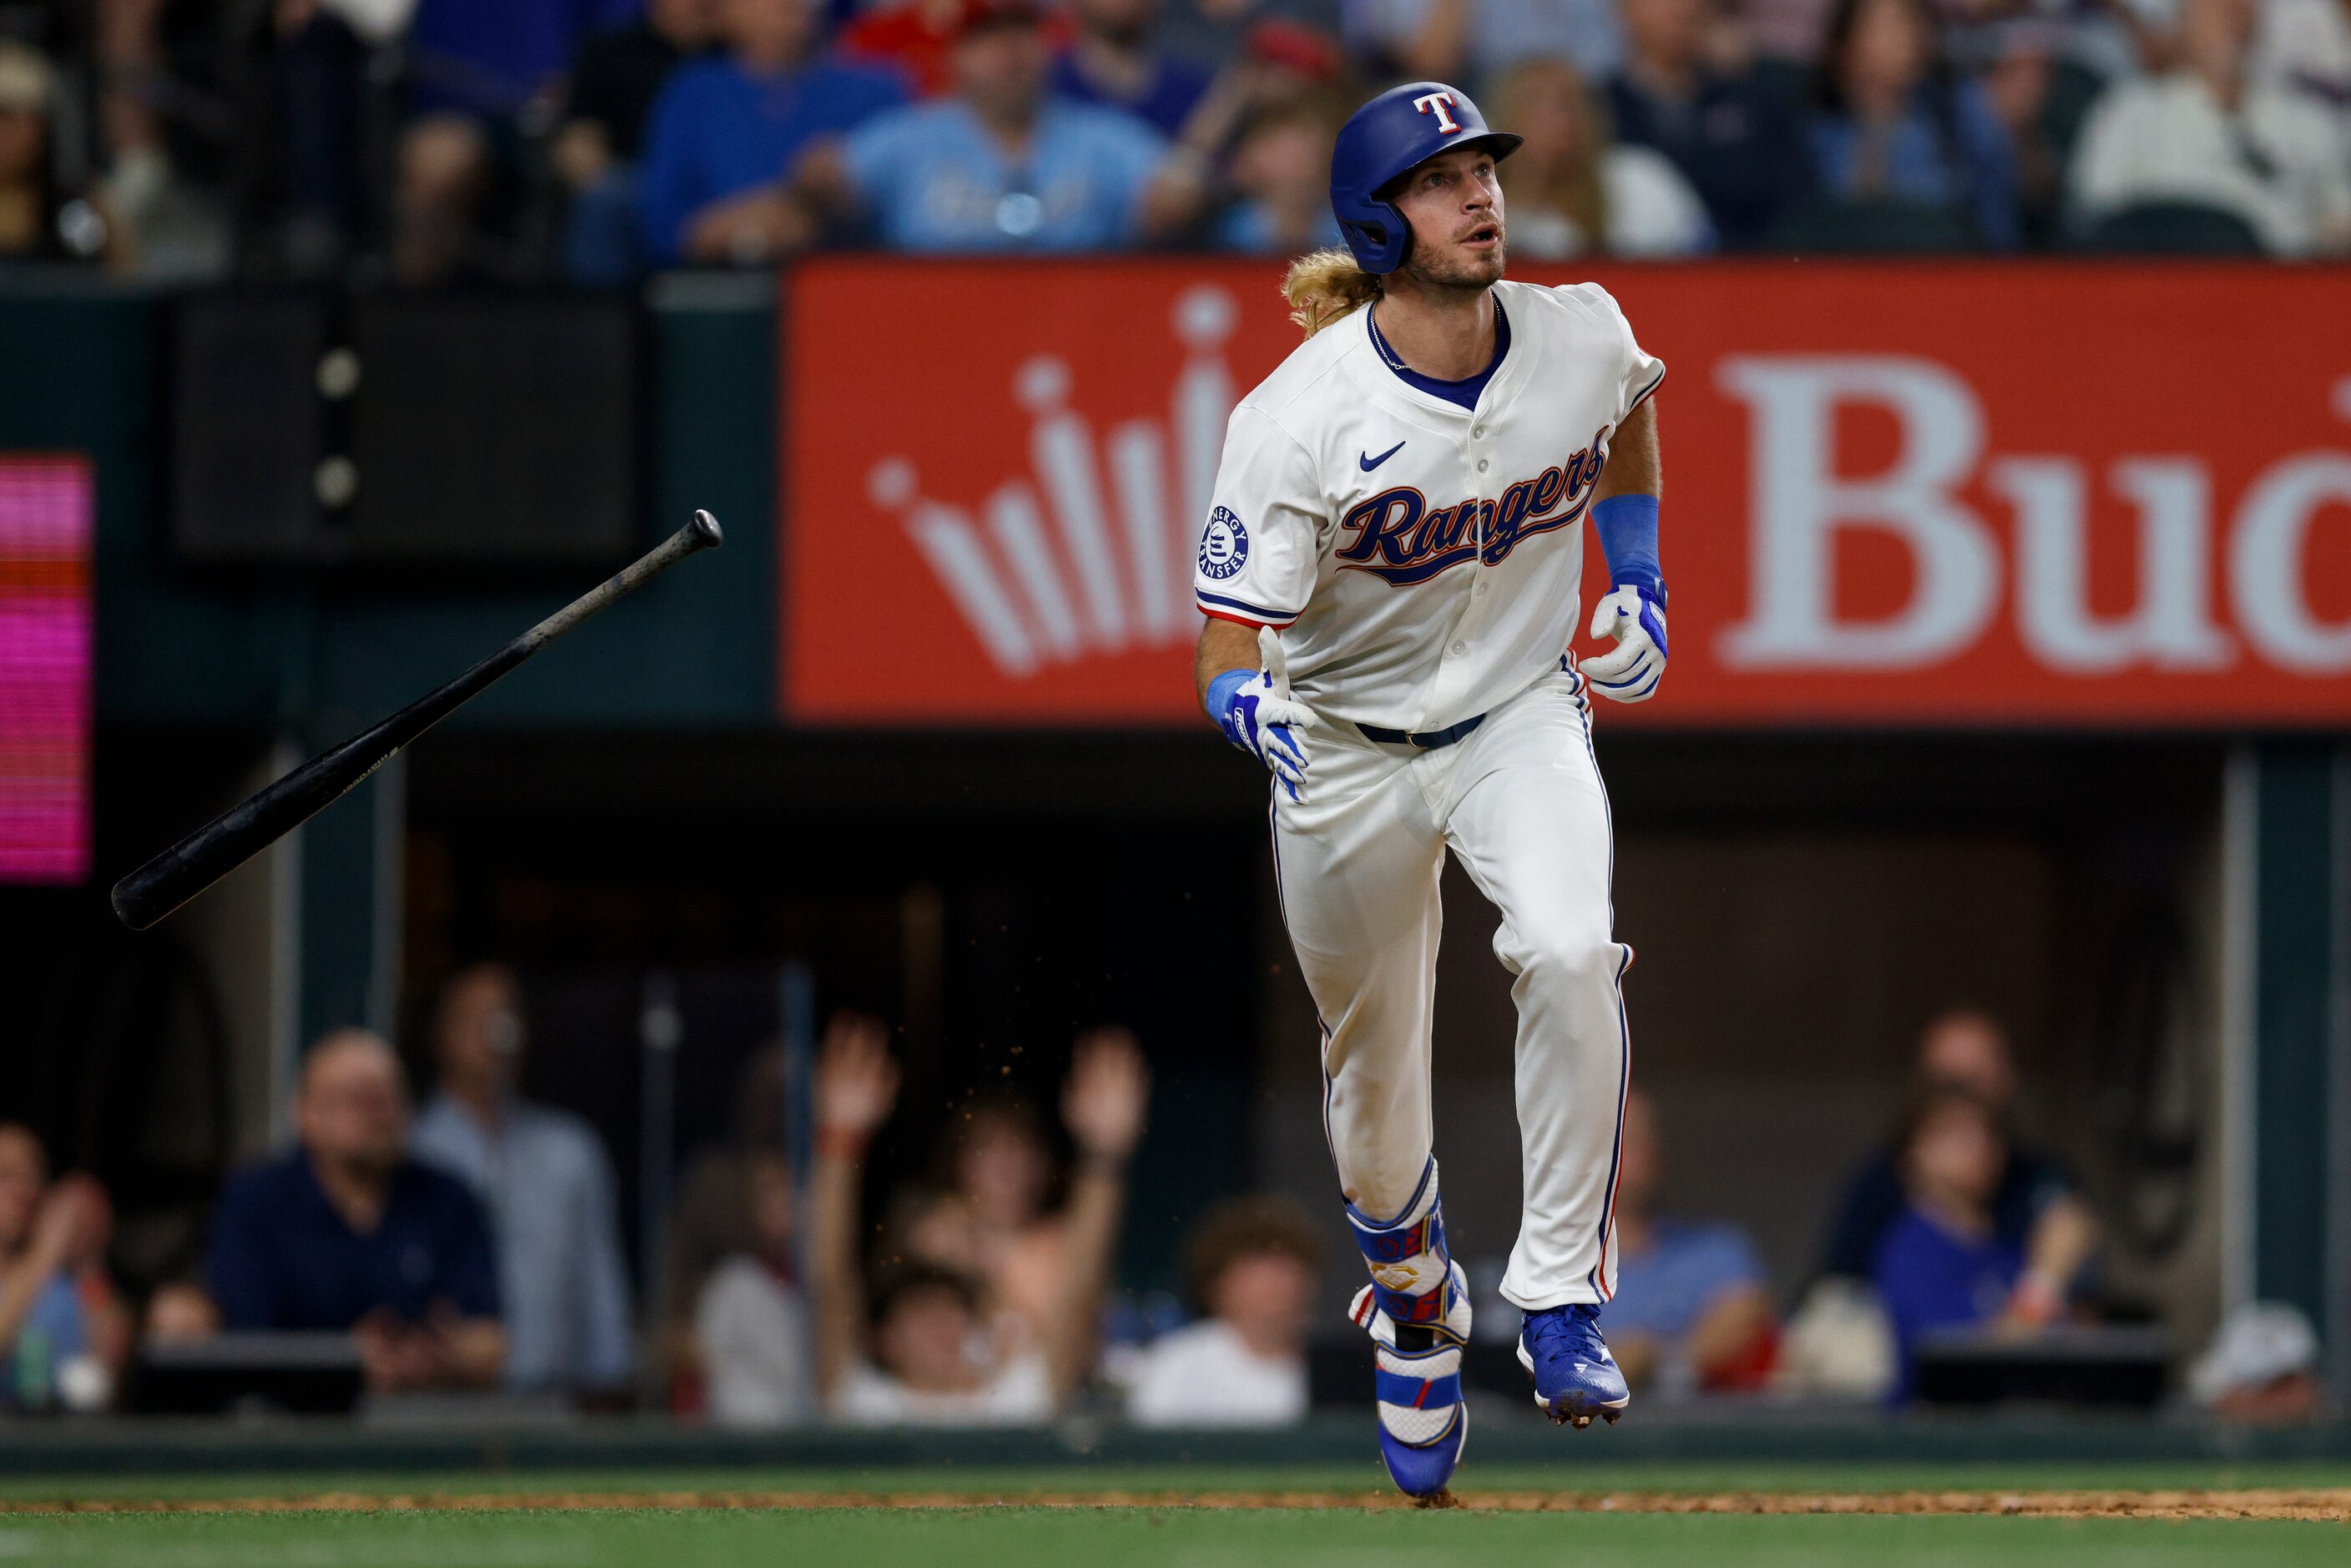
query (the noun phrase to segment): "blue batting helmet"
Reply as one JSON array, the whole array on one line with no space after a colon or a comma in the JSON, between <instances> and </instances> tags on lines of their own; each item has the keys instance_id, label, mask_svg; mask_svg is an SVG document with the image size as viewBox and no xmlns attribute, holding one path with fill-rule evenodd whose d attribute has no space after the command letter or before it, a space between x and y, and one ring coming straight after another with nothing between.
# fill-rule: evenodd
<instances>
[{"instance_id":1,"label":"blue batting helmet","mask_svg":"<svg viewBox=\"0 0 2351 1568\"><path fill-rule=\"evenodd\" d=\"M1380 276L1400 267L1409 246L1409 226L1401 210L1383 193L1414 166L1453 148L1478 143L1489 144L1498 161L1520 145L1520 136L1491 131L1475 103L1460 90L1440 82L1424 81L1395 87L1374 98L1353 113L1338 134L1332 158L1331 195L1333 211L1351 251L1364 270Z\"/></svg>"}]
</instances>

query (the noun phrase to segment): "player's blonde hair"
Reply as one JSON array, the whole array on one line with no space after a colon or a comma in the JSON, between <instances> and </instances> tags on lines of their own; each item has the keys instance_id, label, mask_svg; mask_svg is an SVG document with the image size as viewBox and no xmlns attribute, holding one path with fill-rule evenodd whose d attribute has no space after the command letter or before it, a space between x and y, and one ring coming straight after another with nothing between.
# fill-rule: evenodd
<instances>
[{"instance_id":1,"label":"player's blonde hair","mask_svg":"<svg viewBox=\"0 0 2351 1568\"><path fill-rule=\"evenodd\" d=\"M1291 308L1290 318L1310 340L1321 329L1381 297L1381 278L1363 269L1346 249L1324 248L1300 257L1289 267L1281 289Z\"/></svg>"}]
</instances>

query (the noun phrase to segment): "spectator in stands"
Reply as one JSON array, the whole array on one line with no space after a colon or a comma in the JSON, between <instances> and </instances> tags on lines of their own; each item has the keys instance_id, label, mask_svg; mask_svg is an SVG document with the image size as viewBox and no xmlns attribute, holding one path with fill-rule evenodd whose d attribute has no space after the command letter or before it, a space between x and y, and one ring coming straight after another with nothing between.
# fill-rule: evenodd
<instances>
[{"instance_id":1,"label":"spectator in stands","mask_svg":"<svg viewBox=\"0 0 2351 1568\"><path fill-rule=\"evenodd\" d=\"M1616 1290L1606 1309L1609 1343L1630 1384L1672 1393L1757 1387L1768 1374L1774 1340L1772 1311L1765 1272L1748 1236L1735 1225L1659 1216L1654 1207L1662 1167L1654 1104L1643 1091L1628 1091L1623 1125L1615 1217L1619 1257Z\"/></svg>"},{"instance_id":2,"label":"spectator in stands","mask_svg":"<svg viewBox=\"0 0 2351 1568\"><path fill-rule=\"evenodd\" d=\"M1142 1353L1130 1388L1129 1415L1139 1425L1163 1427L1278 1426L1301 1421L1308 1412L1307 1324L1324 1260L1311 1222L1292 1202L1276 1197L1231 1199L1201 1218L1187 1249L1187 1283L1202 1319L1158 1337Z\"/></svg>"},{"instance_id":3,"label":"spectator in stands","mask_svg":"<svg viewBox=\"0 0 2351 1568\"><path fill-rule=\"evenodd\" d=\"M2308 94L2260 79L2248 68L2255 0L2181 0L2179 66L2165 74L2117 82L2095 105L2075 151L2068 180L2074 220L2085 228L2134 207L2152 204L2178 204L2227 214L2241 221L2268 253L2286 257L2340 254L2351 248L2351 160L2342 127Z\"/></svg>"},{"instance_id":4,"label":"spectator in stands","mask_svg":"<svg viewBox=\"0 0 2351 1568\"><path fill-rule=\"evenodd\" d=\"M108 1402L128 1350L129 1331L104 1270L103 1256L111 1229L111 1210L104 1190L88 1176L70 1176L51 1184L45 1151L36 1134L20 1124L0 1124L0 1408L95 1410Z\"/></svg>"},{"instance_id":5,"label":"spectator in stands","mask_svg":"<svg viewBox=\"0 0 2351 1568\"><path fill-rule=\"evenodd\" d=\"M751 1052L742 1065L732 1099L734 1123L723 1142L697 1152L686 1166L668 1226L666 1255L656 1301L661 1319L654 1339L654 1355L670 1381L673 1402L683 1409L699 1406L702 1372L695 1318L708 1281L727 1258L761 1255L765 1247L760 1221L764 1163L784 1148L785 1084L781 1045L771 1043Z\"/></svg>"},{"instance_id":6,"label":"spectator in stands","mask_svg":"<svg viewBox=\"0 0 2351 1568\"><path fill-rule=\"evenodd\" d=\"M1028 1100L997 1095L970 1103L941 1145L941 1179L905 1194L893 1206L887 1229L893 1251L981 1283L984 1308L1019 1337L1036 1339L1051 1333L1070 1287L1069 1215L1047 1207L1056 1178L1056 1161L1042 1118ZM1139 1050L1126 1030L1113 1029L1092 1032L1074 1042L1073 1058L1140 1064ZM1074 1073L1064 1095L1063 1123L1073 1127L1081 1110L1071 1101L1078 1081Z\"/></svg>"},{"instance_id":7,"label":"spectator in stands","mask_svg":"<svg viewBox=\"0 0 2351 1568\"><path fill-rule=\"evenodd\" d=\"M643 183L646 243L653 258L661 264L766 265L810 242L815 231L808 209L788 190L788 178L799 154L820 138L841 135L905 99L895 74L873 66L835 63L820 57L821 18L815 0L720 0L726 54L681 68L653 110Z\"/></svg>"},{"instance_id":8,"label":"spectator in stands","mask_svg":"<svg viewBox=\"0 0 2351 1568\"><path fill-rule=\"evenodd\" d=\"M211 1293L226 1330L350 1330L357 1340L369 1385L378 1391L486 1385L496 1381L505 1353L496 1257L480 1207L463 1183L407 1155L408 1104L397 1060L388 1042L364 1030L344 1030L322 1038L305 1059L296 1106L297 1147L232 1176L215 1210L208 1271Z\"/></svg>"},{"instance_id":9,"label":"spectator in stands","mask_svg":"<svg viewBox=\"0 0 2351 1568\"><path fill-rule=\"evenodd\" d=\"M1344 84L1345 60L1334 38L1304 24L1275 17L1250 23L1186 120L1166 170L1185 181L1208 184L1221 172L1225 193L1240 200L1221 213L1210 238L1223 245L1280 252L1283 246L1262 237L1267 230L1300 228L1307 216L1290 199L1299 141L1329 139L1356 104L1354 92ZM1267 135L1242 168L1243 144L1260 130ZM1320 224L1336 235L1335 220L1324 217Z\"/></svg>"},{"instance_id":10,"label":"spectator in stands","mask_svg":"<svg viewBox=\"0 0 2351 1568\"><path fill-rule=\"evenodd\" d=\"M893 1107L898 1074L879 1024L842 1019L830 1030L819 1067L812 1250L818 1317L817 1381L835 1416L859 1425L1035 1423L1051 1416L1095 1363L1098 1319L1123 1207L1125 1163L1140 1135L1147 1092L1145 1070L1131 1038L1100 1033L1081 1042L1065 1091L1063 1112L1080 1155L1059 1227L1059 1287L1043 1324L1027 1333L1017 1320L986 1318L980 1288L969 1276L925 1262L893 1259L875 1281L870 1321L858 1254L861 1164L865 1145Z\"/></svg>"},{"instance_id":11,"label":"spectator in stands","mask_svg":"<svg viewBox=\"0 0 2351 1568\"><path fill-rule=\"evenodd\" d=\"M935 1182L900 1194L885 1226L892 1249L920 1263L987 1283L987 1308L1012 1322L1021 1334L1034 1338L1046 1331L1061 1289L1061 1239L1046 1207L1056 1170L1043 1120L1029 1101L1010 1095L990 1095L967 1104L942 1143L939 1175Z\"/></svg>"},{"instance_id":12,"label":"spectator in stands","mask_svg":"<svg viewBox=\"0 0 2351 1568\"><path fill-rule=\"evenodd\" d=\"M1917 1072L1922 1085L1955 1084L1967 1090L2001 1117L2004 1162L1990 1205L1998 1237L2027 1261L2025 1270L2008 1312L2022 1322L2048 1322L2064 1311L2067 1294L2097 1245L2096 1221L2055 1159L2016 1143L2005 1129L2018 1098L2018 1084L2008 1035L1997 1021L1978 1009L1959 1009L1938 1016L1921 1031ZM1870 1157L1849 1185L1821 1270L1825 1275L1867 1280L1873 1276L1881 1247L1908 1202L1899 1147L1890 1147Z\"/></svg>"},{"instance_id":13,"label":"spectator in stands","mask_svg":"<svg viewBox=\"0 0 2351 1568\"><path fill-rule=\"evenodd\" d=\"M1164 54L1155 47L1155 33L1159 18L1160 0L1072 0L1069 7L1076 36L1056 56L1050 81L1050 90L1063 99L1120 109L1150 125L1170 140L1178 139L1209 84L1211 73L1196 64Z\"/></svg>"},{"instance_id":14,"label":"spectator in stands","mask_svg":"<svg viewBox=\"0 0 2351 1568\"><path fill-rule=\"evenodd\" d=\"M1169 160L1167 144L1154 130L1123 111L1065 100L1048 91L1051 60L1032 0L966 0L952 54L956 96L882 113L838 144L817 148L802 163L801 186L820 211L854 213L868 220L883 244L895 249L929 252L1071 252L1113 248L1176 234L1196 218L1207 193L1197 171Z\"/></svg>"},{"instance_id":15,"label":"spectator in stands","mask_svg":"<svg viewBox=\"0 0 2351 1568\"><path fill-rule=\"evenodd\" d=\"M525 183L534 140L551 127L562 97L565 72L590 33L631 19L642 0L418 0L407 41L411 119L400 138L395 200L394 271L406 283L437 282L468 261L494 262L471 232L502 183L510 194Z\"/></svg>"},{"instance_id":16,"label":"spectator in stands","mask_svg":"<svg viewBox=\"0 0 2351 1568\"><path fill-rule=\"evenodd\" d=\"M598 1134L580 1117L521 1099L516 1090L528 1036L519 984L505 966L485 963L461 971L446 984L439 999L434 1039L438 1086L414 1126L409 1146L417 1158L463 1180L485 1207L497 1251L507 1344L504 1375L509 1386L610 1392L626 1384L633 1361L628 1282L619 1232L613 1173Z\"/></svg>"},{"instance_id":17,"label":"spectator in stands","mask_svg":"<svg viewBox=\"0 0 2351 1568\"><path fill-rule=\"evenodd\" d=\"M565 271L574 281L593 284L622 283L641 269L644 250L638 204L639 161L653 103L676 67L716 41L722 0L648 0L643 16L631 26L590 37L572 64L566 117L550 147L551 161L571 194L565 232Z\"/></svg>"},{"instance_id":18,"label":"spectator in stands","mask_svg":"<svg viewBox=\"0 0 2351 1568\"><path fill-rule=\"evenodd\" d=\"M1870 1276L1894 1330L1903 1364L1900 1389L1912 1386L1918 1343L1926 1334L1991 1325L2006 1315L2026 1277L2023 1249L1998 1226L1995 1203L2009 1150L1998 1113L1976 1092L1953 1082L1928 1082L1907 1113L1897 1143L1905 1203L1879 1243Z\"/></svg>"},{"instance_id":19,"label":"spectator in stands","mask_svg":"<svg viewBox=\"0 0 2351 1568\"><path fill-rule=\"evenodd\" d=\"M1654 148L1674 163L1704 202L1718 238L1729 249L1762 244L1784 211L1811 190L1813 178L1803 131L1795 109L1747 66L1724 66L1710 59L1708 0L1621 0L1627 49L1624 69L1608 83L1609 109L1619 142Z\"/></svg>"},{"instance_id":20,"label":"spectator in stands","mask_svg":"<svg viewBox=\"0 0 2351 1568\"><path fill-rule=\"evenodd\" d=\"M57 185L51 138L57 81L47 58L30 47L0 38L0 262L74 262L108 258L119 262L127 258L126 236L98 203L72 198Z\"/></svg>"},{"instance_id":21,"label":"spectator in stands","mask_svg":"<svg viewBox=\"0 0 2351 1568\"><path fill-rule=\"evenodd\" d=\"M1274 106L1252 117L1230 155L1228 180L1235 199L1216 219L1215 236L1218 248L1264 256L1293 256L1343 244L1329 199L1330 164L1335 133L1328 116L1306 102Z\"/></svg>"},{"instance_id":22,"label":"spectator in stands","mask_svg":"<svg viewBox=\"0 0 2351 1568\"><path fill-rule=\"evenodd\" d=\"M695 1333L707 1411L719 1425L768 1428L812 1420L818 1407L810 1354L808 1308L797 1279L793 1254L797 1196L789 1162L780 1149L759 1150L751 1163L754 1249L724 1259L703 1287L695 1310Z\"/></svg>"},{"instance_id":23,"label":"spectator in stands","mask_svg":"<svg viewBox=\"0 0 2351 1568\"><path fill-rule=\"evenodd\" d=\"M1529 59L1505 74L1492 100L1493 123L1508 126L1524 138L1520 149L1499 168L1508 201L1508 240L1511 252L1527 259L1555 260L1592 254L1655 257L1691 256L1712 249L1713 233L1703 204L1677 168L1653 147L1610 144L1604 110L1572 65L1563 59Z\"/></svg>"},{"instance_id":24,"label":"spectator in stands","mask_svg":"<svg viewBox=\"0 0 2351 1568\"><path fill-rule=\"evenodd\" d=\"M1341 0L1343 36L1353 49L1385 73L1403 79L1420 78L1491 85L1499 75L1524 59L1565 57L1591 79L1604 78L1624 65L1625 33L1611 0Z\"/></svg>"},{"instance_id":25,"label":"spectator in stands","mask_svg":"<svg viewBox=\"0 0 2351 1568\"><path fill-rule=\"evenodd\" d=\"M1830 25L1811 123L1811 145L1824 198L1853 207L1900 208L1947 214L1979 245L2006 251L2020 243L2020 218L2012 149L2007 131L1977 82L1951 77L1940 61L1934 19L1923 0L1840 0Z\"/></svg>"}]
</instances>

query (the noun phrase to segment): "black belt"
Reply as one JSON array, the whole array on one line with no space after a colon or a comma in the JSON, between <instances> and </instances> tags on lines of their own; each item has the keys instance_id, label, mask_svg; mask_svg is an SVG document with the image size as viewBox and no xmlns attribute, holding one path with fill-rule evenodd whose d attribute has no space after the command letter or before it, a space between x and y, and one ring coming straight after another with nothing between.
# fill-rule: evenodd
<instances>
[{"instance_id":1,"label":"black belt","mask_svg":"<svg viewBox=\"0 0 2351 1568\"><path fill-rule=\"evenodd\" d=\"M1444 729L1424 732L1405 732L1359 723L1357 727L1369 740L1386 745L1406 745L1421 749L1437 749L1450 746L1468 737L1480 726L1487 715L1479 714Z\"/></svg>"}]
</instances>

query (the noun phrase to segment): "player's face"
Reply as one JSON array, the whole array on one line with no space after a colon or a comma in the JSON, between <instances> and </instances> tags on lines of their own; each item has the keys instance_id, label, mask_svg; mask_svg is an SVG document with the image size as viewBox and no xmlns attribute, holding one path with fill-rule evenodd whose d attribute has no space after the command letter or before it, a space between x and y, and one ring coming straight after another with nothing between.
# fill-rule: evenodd
<instances>
[{"instance_id":1,"label":"player's face","mask_svg":"<svg viewBox=\"0 0 2351 1568\"><path fill-rule=\"evenodd\" d=\"M1412 169L1392 198L1409 223L1414 238L1403 270L1417 281L1443 287L1477 288L1491 285L1503 276L1505 266L1504 203L1490 150L1481 146L1446 152Z\"/></svg>"}]
</instances>

